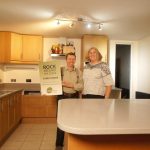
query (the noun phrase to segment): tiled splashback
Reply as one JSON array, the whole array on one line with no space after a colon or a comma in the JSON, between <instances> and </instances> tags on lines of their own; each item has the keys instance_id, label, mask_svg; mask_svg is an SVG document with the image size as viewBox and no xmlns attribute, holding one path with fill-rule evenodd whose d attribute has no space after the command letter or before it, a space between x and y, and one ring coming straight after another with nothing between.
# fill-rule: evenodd
<instances>
[{"instance_id":1,"label":"tiled splashback","mask_svg":"<svg viewBox=\"0 0 150 150\"><path fill-rule=\"evenodd\" d=\"M39 74L39 69L38 65L5 65L4 68L4 83L29 83L27 82L36 83L40 83Z\"/></svg>"},{"instance_id":2,"label":"tiled splashback","mask_svg":"<svg viewBox=\"0 0 150 150\"><path fill-rule=\"evenodd\" d=\"M6 83L0 86L0 88L1 88L9 90L7 89L14 89L12 90L16 89L20 89L18 90L22 89L28 91L40 91L40 84L25 83L12 83L14 84L10 83Z\"/></svg>"}]
</instances>

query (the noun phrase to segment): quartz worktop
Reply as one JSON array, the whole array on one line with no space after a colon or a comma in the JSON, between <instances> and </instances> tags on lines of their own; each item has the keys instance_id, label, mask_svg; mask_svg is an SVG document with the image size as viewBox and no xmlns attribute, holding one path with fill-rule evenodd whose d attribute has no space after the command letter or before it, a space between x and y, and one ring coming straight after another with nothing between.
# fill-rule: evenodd
<instances>
[{"instance_id":1,"label":"quartz worktop","mask_svg":"<svg viewBox=\"0 0 150 150\"><path fill-rule=\"evenodd\" d=\"M59 101L58 108L58 117L57 119L58 127L66 132L74 134L85 135L94 135L125 134L150 134L150 99L140 99L136 100L117 99L119 100L111 99L100 100L92 99L64 99Z\"/></svg>"},{"instance_id":2,"label":"quartz worktop","mask_svg":"<svg viewBox=\"0 0 150 150\"><path fill-rule=\"evenodd\" d=\"M8 95L15 93L19 91L22 91L22 89L10 89L12 90L8 89L10 90L6 89L0 89L0 99Z\"/></svg>"},{"instance_id":3,"label":"quartz worktop","mask_svg":"<svg viewBox=\"0 0 150 150\"><path fill-rule=\"evenodd\" d=\"M24 94L26 90L29 94L29 90L31 94L32 92L32 94L35 93L37 94L37 91L40 91L40 84L32 84L28 83L24 84L18 83L3 83L5 84L1 84L0 87L0 98L1 98L8 95L13 93L16 92L20 91L24 91Z\"/></svg>"}]
</instances>

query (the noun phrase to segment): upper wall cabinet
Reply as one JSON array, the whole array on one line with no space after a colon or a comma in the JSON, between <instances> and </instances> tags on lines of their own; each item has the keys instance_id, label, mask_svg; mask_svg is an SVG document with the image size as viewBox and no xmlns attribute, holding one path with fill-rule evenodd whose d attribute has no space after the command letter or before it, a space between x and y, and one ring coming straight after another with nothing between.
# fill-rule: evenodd
<instances>
[{"instance_id":1,"label":"upper wall cabinet","mask_svg":"<svg viewBox=\"0 0 150 150\"><path fill-rule=\"evenodd\" d=\"M5 45L6 47L5 40L5 34L2 32L0 32L0 63L4 63L5 57Z\"/></svg>"},{"instance_id":2,"label":"upper wall cabinet","mask_svg":"<svg viewBox=\"0 0 150 150\"><path fill-rule=\"evenodd\" d=\"M3 63L12 63L29 64L35 64L42 60L42 52L43 40L42 36L38 36L24 35L19 34L10 32L0 32L0 51L2 55L1 57L0 55L0 62Z\"/></svg>"},{"instance_id":3,"label":"upper wall cabinet","mask_svg":"<svg viewBox=\"0 0 150 150\"><path fill-rule=\"evenodd\" d=\"M82 38L82 47L81 60L82 58L81 62L83 62L87 61L87 54L88 50L92 47L94 47L98 48L98 49L102 55L103 56L102 61L107 62L108 60L108 37L103 35L84 35Z\"/></svg>"},{"instance_id":4,"label":"upper wall cabinet","mask_svg":"<svg viewBox=\"0 0 150 150\"><path fill-rule=\"evenodd\" d=\"M22 42L23 55L22 56L22 61L29 62L27 61L40 62L38 61L42 60L42 54L43 40L42 36L37 36L27 35L23 35Z\"/></svg>"},{"instance_id":5,"label":"upper wall cabinet","mask_svg":"<svg viewBox=\"0 0 150 150\"><path fill-rule=\"evenodd\" d=\"M7 33L7 42L6 40L7 44L7 48L5 50L5 58L6 62L13 61L21 61L22 49L22 36L21 34L13 33Z\"/></svg>"},{"instance_id":6,"label":"upper wall cabinet","mask_svg":"<svg viewBox=\"0 0 150 150\"><path fill-rule=\"evenodd\" d=\"M0 43L1 59L1 63L8 63L12 61L21 61L22 47L22 36L23 35L9 32L0 32Z\"/></svg>"}]
</instances>

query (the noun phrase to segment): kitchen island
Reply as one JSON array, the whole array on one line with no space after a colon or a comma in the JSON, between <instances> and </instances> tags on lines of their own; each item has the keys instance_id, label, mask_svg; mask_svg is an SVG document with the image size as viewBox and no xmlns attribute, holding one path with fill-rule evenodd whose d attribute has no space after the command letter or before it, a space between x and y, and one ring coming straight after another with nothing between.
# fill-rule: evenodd
<instances>
[{"instance_id":1,"label":"kitchen island","mask_svg":"<svg viewBox=\"0 0 150 150\"><path fill-rule=\"evenodd\" d=\"M84 99L68 99L59 101L58 110L58 117L57 119L58 127L66 132L65 143L65 148L68 150L127 150L149 150L150 148L150 100L139 99L137 100L121 100L110 99L100 100L90 99L92 100Z\"/></svg>"}]
</instances>

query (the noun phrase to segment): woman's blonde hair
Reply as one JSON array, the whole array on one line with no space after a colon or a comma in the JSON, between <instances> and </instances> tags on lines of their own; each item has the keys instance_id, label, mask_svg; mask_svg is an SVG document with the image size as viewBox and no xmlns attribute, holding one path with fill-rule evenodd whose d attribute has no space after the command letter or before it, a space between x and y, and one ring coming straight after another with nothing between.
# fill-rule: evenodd
<instances>
[{"instance_id":1,"label":"woman's blonde hair","mask_svg":"<svg viewBox=\"0 0 150 150\"><path fill-rule=\"evenodd\" d=\"M98 62L99 61L103 60L102 59L102 56L98 49L95 47L91 47L88 51L87 55L88 53L88 57L87 57L90 62L89 55L90 52L93 48L95 50Z\"/></svg>"}]
</instances>

